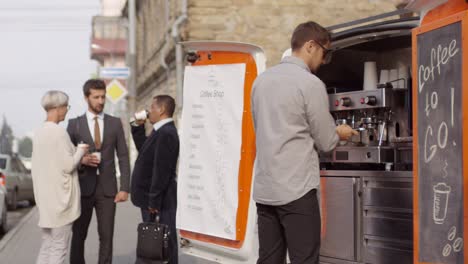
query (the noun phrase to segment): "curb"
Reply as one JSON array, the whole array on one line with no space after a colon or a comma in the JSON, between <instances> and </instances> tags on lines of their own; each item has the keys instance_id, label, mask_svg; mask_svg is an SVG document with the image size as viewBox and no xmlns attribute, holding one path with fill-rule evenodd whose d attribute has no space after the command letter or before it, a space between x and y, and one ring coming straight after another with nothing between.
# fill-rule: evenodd
<instances>
[{"instance_id":1,"label":"curb","mask_svg":"<svg viewBox=\"0 0 468 264\"><path fill-rule=\"evenodd\" d=\"M27 213L13 229L9 230L6 234L0 241L0 252L4 249L7 244L18 232L24 225L37 211L37 207L35 205L31 210L31 211Z\"/></svg>"}]
</instances>

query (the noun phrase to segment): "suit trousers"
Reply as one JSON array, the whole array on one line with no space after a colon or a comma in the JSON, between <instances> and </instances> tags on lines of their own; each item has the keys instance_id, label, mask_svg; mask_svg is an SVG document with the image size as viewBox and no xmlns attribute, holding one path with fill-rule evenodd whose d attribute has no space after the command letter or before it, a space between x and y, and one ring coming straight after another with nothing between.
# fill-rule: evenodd
<instances>
[{"instance_id":1,"label":"suit trousers","mask_svg":"<svg viewBox=\"0 0 468 264\"><path fill-rule=\"evenodd\" d=\"M115 197L105 196L103 190L102 186L98 181L94 195L87 197L81 197L81 216L73 223L73 233L71 246L70 261L71 264L85 264L84 252L85 246L85 241L87 237L89 225L91 220L94 207L96 211L98 233L100 242L99 247L99 253L98 264L112 264L113 245L114 223L115 219L116 205L114 201Z\"/></svg>"},{"instance_id":2,"label":"suit trousers","mask_svg":"<svg viewBox=\"0 0 468 264\"><path fill-rule=\"evenodd\" d=\"M277 206L264 205L257 203L259 246L259 256L257 264L282 264L286 263L286 252L288 252L291 264L318 264L319 260L321 221L316 189L313 189L299 199L285 205Z\"/></svg>"},{"instance_id":3,"label":"suit trousers","mask_svg":"<svg viewBox=\"0 0 468 264\"><path fill-rule=\"evenodd\" d=\"M170 255L169 264L178 264L178 245L177 241L176 218L176 210L162 210L159 214L160 219L159 220L160 224L165 224L169 226L170 233L169 240L169 245ZM141 209L142 217L143 222L150 222L152 221L150 212L146 209ZM140 263L143 263L140 259Z\"/></svg>"},{"instance_id":4,"label":"suit trousers","mask_svg":"<svg viewBox=\"0 0 468 264\"><path fill-rule=\"evenodd\" d=\"M64 226L56 228L41 228L42 232L42 242L39 254L37 260L36 264L61 264L65 263L65 259L68 251L69 243L72 230L72 223Z\"/></svg>"}]
</instances>

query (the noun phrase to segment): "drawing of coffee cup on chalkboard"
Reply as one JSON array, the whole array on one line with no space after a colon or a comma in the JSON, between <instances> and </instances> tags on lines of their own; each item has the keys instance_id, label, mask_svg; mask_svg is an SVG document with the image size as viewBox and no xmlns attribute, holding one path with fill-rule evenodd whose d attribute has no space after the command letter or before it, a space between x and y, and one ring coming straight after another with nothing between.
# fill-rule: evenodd
<instances>
[{"instance_id":1,"label":"drawing of coffee cup on chalkboard","mask_svg":"<svg viewBox=\"0 0 468 264\"><path fill-rule=\"evenodd\" d=\"M451 187L444 183L437 183L433 188L434 192L433 219L436 224L443 224L445 220L447 212L448 203L449 195L451 191Z\"/></svg>"}]
</instances>

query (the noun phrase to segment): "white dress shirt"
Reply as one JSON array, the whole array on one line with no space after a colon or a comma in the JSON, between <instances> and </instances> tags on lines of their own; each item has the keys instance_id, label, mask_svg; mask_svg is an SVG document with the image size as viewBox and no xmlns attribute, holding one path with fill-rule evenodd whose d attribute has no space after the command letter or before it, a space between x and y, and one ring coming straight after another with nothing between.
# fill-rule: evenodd
<instances>
[{"instance_id":1,"label":"white dress shirt","mask_svg":"<svg viewBox=\"0 0 468 264\"><path fill-rule=\"evenodd\" d=\"M86 114L87 119L89 128L93 141L95 141L94 134L94 126L95 122L94 119L97 115L98 119L98 122L100 131L101 145L104 139L103 137L104 125L104 114L102 111L100 114L96 115L95 114L90 112L91 111L87 111Z\"/></svg>"},{"instance_id":2,"label":"white dress shirt","mask_svg":"<svg viewBox=\"0 0 468 264\"><path fill-rule=\"evenodd\" d=\"M165 118L167 119L163 119L157 122L153 125L154 131L156 131L162 127L164 125L168 123L173 121L173 118Z\"/></svg>"}]
</instances>

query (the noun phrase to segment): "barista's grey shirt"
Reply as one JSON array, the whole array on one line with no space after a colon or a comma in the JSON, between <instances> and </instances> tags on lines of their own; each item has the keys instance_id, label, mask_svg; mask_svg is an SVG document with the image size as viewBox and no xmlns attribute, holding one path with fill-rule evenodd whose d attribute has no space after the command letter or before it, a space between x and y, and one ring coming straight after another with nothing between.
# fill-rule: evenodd
<instances>
[{"instance_id":1,"label":"barista's grey shirt","mask_svg":"<svg viewBox=\"0 0 468 264\"><path fill-rule=\"evenodd\" d=\"M319 78L312 74L304 62L296 57L290 56L284 58L279 65L272 67L259 76L254 83L252 93L252 110L256 135L256 145L257 149L253 198L257 203L269 205L284 205L300 198L312 189L318 188L320 181L319 162L318 155L314 147L321 151L327 152L332 150L339 140L333 118L329 112L328 98L324 84Z\"/></svg>"}]
</instances>

